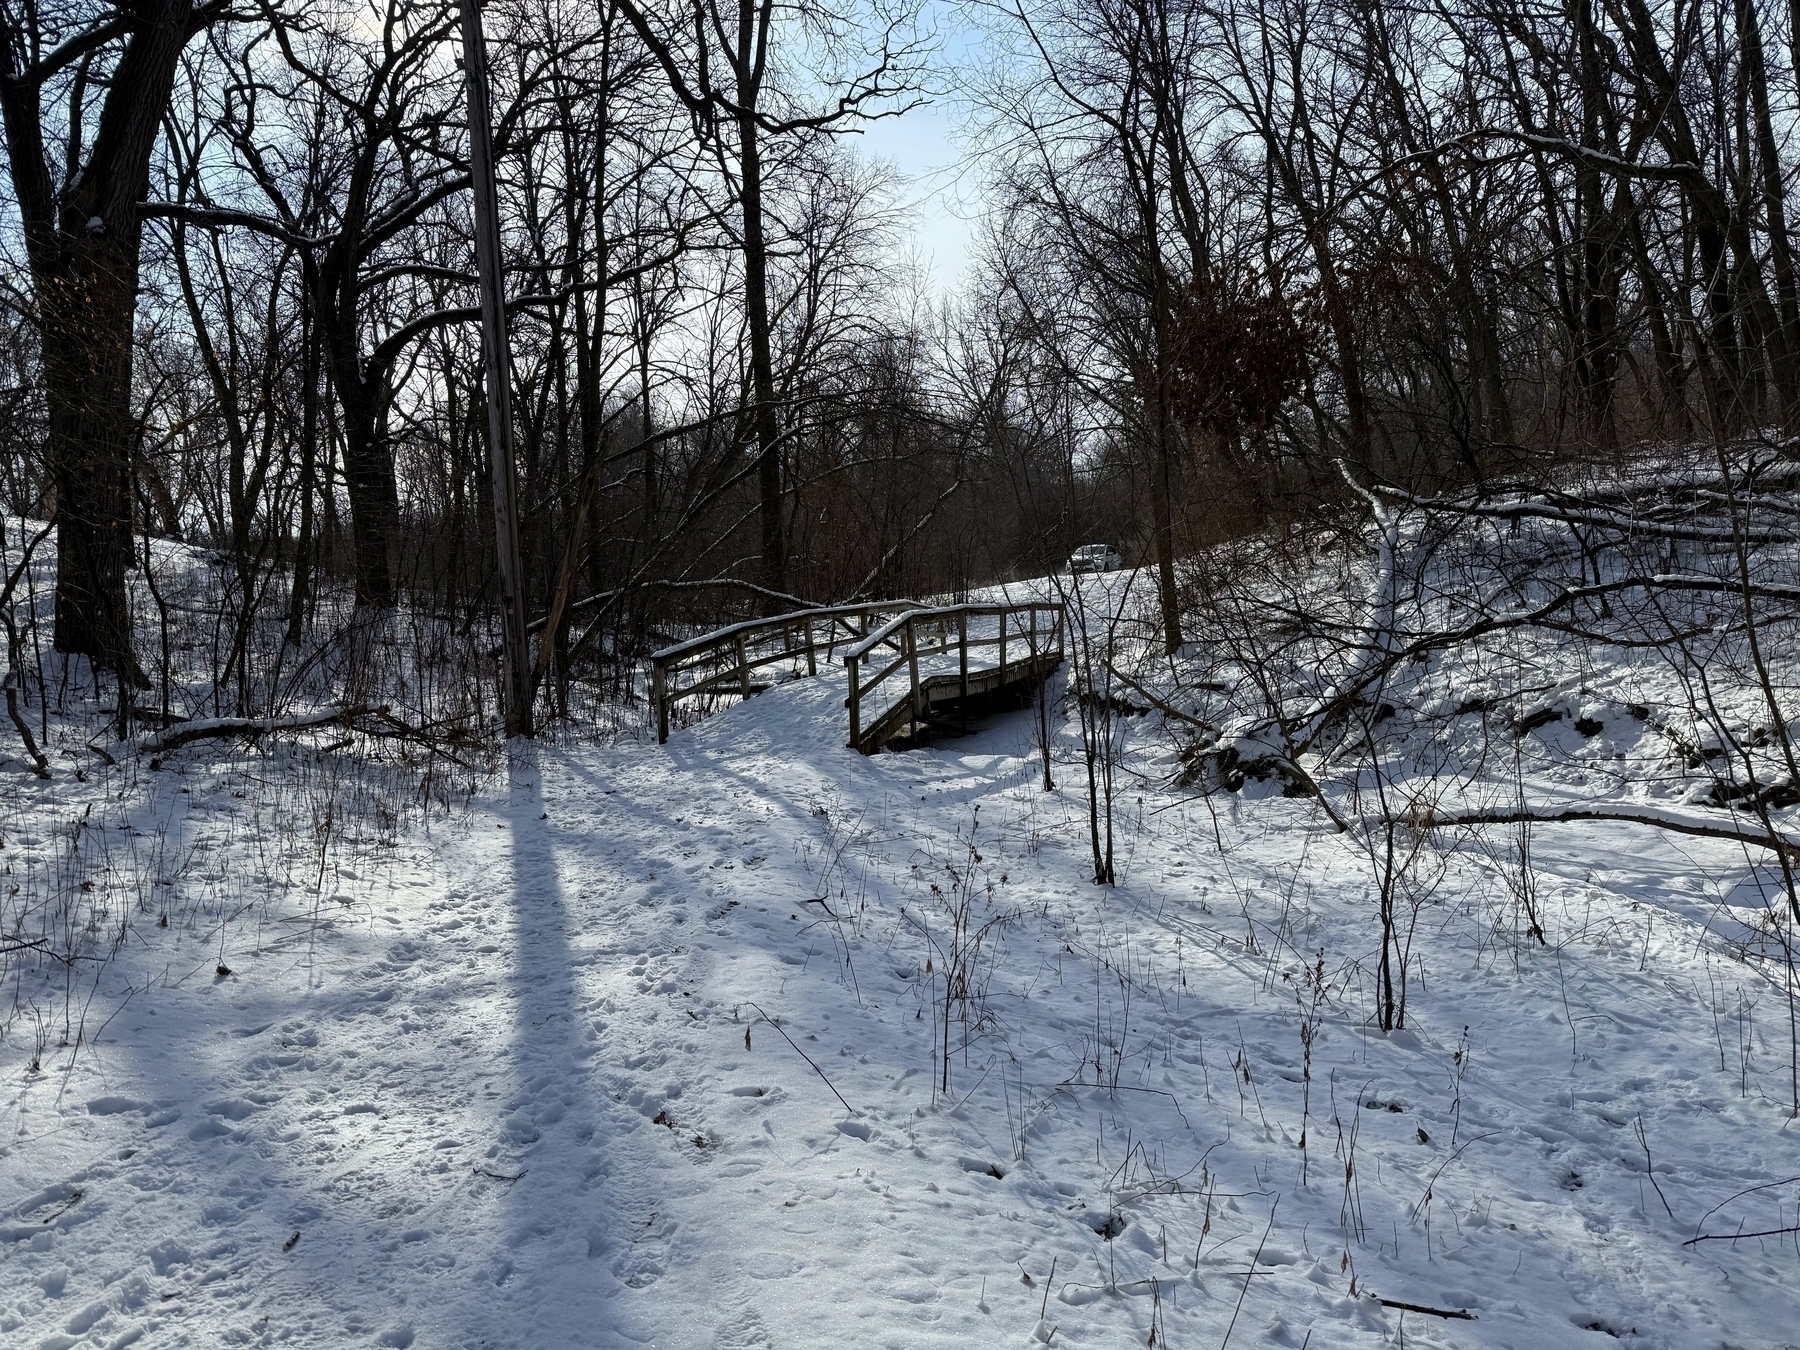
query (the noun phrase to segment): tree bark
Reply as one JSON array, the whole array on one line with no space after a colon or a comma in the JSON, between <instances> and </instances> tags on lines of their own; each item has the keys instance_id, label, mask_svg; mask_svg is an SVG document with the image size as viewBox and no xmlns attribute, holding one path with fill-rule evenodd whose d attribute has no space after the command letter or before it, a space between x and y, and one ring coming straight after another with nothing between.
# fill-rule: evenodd
<instances>
[{"instance_id":1,"label":"tree bark","mask_svg":"<svg viewBox=\"0 0 1800 1350\"><path fill-rule=\"evenodd\" d=\"M1638 208L1634 205L1629 210L1627 224L1633 255L1645 301L1656 365L1663 387L1663 399L1660 419L1663 433L1684 441L1691 433L1691 427L1682 359L1669 324L1663 298L1664 280L1651 261Z\"/></svg>"},{"instance_id":2,"label":"tree bark","mask_svg":"<svg viewBox=\"0 0 1800 1350\"><path fill-rule=\"evenodd\" d=\"M355 595L358 608L389 609L395 602L393 555L399 543L400 525L397 481L385 434L385 387L372 387L382 382L380 376L364 381L354 347L347 353L333 351L333 373L343 417L345 483L350 506L355 570Z\"/></svg>"},{"instance_id":3,"label":"tree bark","mask_svg":"<svg viewBox=\"0 0 1800 1350\"><path fill-rule=\"evenodd\" d=\"M1780 157L1773 128L1762 40L1752 0L1735 0L1735 14L1743 79L1748 84L1754 120L1756 153L1760 164L1762 187L1779 308L1779 342L1774 345L1775 373L1785 430L1792 433L1800 423L1800 292L1785 216L1785 198Z\"/></svg>"},{"instance_id":4,"label":"tree bark","mask_svg":"<svg viewBox=\"0 0 1800 1350\"><path fill-rule=\"evenodd\" d=\"M302 313L302 391L301 466L299 485L299 521L289 599L287 641L296 647L300 644L311 599L313 553L315 545L315 500L317 492L317 469L320 356L313 306L312 265L303 258Z\"/></svg>"},{"instance_id":5,"label":"tree bark","mask_svg":"<svg viewBox=\"0 0 1800 1350\"><path fill-rule=\"evenodd\" d=\"M762 203L763 175L758 128L754 114L759 94L761 63L757 39L758 15L754 0L740 0L737 64L739 114L736 119L739 138L746 319L751 349L753 407L752 424L755 433L760 507L762 584L774 592L787 590L782 504L783 498L775 383L767 290L767 250Z\"/></svg>"},{"instance_id":6,"label":"tree bark","mask_svg":"<svg viewBox=\"0 0 1800 1350\"><path fill-rule=\"evenodd\" d=\"M111 70L89 160L56 190L47 157L39 88L47 72L16 67L17 53L32 50L10 17L0 18L0 108L34 291L48 416L47 457L58 496L58 556L54 645L61 652L83 655L132 684L148 684L134 654L125 576L132 561L132 456L135 439L131 398L134 318L138 287L143 203L148 193L149 164L169 102L179 55L197 26L191 0L144 0L120 32L127 44Z\"/></svg>"},{"instance_id":7,"label":"tree bark","mask_svg":"<svg viewBox=\"0 0 1800 1350\"><path fill-rule=\"evenodd\" d=\"M58 568L55 601L55 649L78 654L140 686L148 684L135 658L125 578L132 561L132 517L130 492L132 331L137 281L136 250L103 238L70 241L52 267L33 267L48 414L48 458L58 497Z\"/></svg>"}]
</instances>

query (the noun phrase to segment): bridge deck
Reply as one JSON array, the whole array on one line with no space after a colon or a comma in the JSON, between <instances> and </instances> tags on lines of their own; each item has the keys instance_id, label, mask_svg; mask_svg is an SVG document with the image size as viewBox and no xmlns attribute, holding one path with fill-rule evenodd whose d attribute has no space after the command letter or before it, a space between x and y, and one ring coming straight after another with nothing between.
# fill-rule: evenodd
<instances>
[{"instance_id":1,"label":"bridge deck","mask_svg":"<svg viewBox=\"0 0 1800 1350\"><path fill-rule=\"evenodd\" d=\"M767 669L779 666L816 675L821 656L829 664L841 649L848 676L849 745L864 753L917 745L933 731L963 731L971 714L1019 702L1056 670L1063 659L1066 616L1063 605L1045 602L927 607L909 599L802 611L739 624L661 650L652 657L651 683L657 711L659 741L666 741L676 705L690 700L698 716L720 696L747 698L767 687Z\"/></svg>"},{"instance_id":2,"label":"bridge deck","mask_svg":"<svg viewBox=\"0 0 1800 1350\"><path fill-rule=\"evenodd\" d=\"M909 748L936 731L965 729L970 713L1012 703L1036 689L1062 662L1066 616L1061 604L1028 602L997 605L969 604L909 610L899 614L846 652L844 659L849 672L849 746L867 755L883 748ZM991 662L979 658L992 652Z\"/></svg>"},{"instance_id":3,"label":"bridge deck","mask_svg":"<svg viewBox=\"0 0 1800 1350\"><path fill-rule=\"evenodd\" d=\"M967 730L969 716L995 710L1027 697L1060 666L1062 656L1054 653L1010 661L1004 670L997 666L969 670L966 686L960 671L922 674L919 684L917 709L910 698L898 700L862 728L854 747L867 755L885 749L912 749L935 732L959 734Z\"/></svg>"}]
</instances>

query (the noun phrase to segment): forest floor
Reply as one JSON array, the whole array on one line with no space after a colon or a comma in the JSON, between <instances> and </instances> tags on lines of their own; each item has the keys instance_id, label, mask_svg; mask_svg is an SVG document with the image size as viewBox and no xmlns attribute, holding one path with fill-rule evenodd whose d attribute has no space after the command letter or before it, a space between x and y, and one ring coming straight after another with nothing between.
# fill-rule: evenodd
<instances>
[{"instance_id":1,"label":"forest floor","mask_svg":"<svg viewBox=\"0 0 1800 1350\"><path fill-rule=\"evenodd\" d=\"M301 837L270 802L305 803L321 752L193 746L155 772L129 765L41 782L7 764L0 823L7 877L112 895L113 952L35 985L16 971L0 1058L0 1343L9 1346L925 1346L1416 1347L1782 1346L1800 1343L1796 1237L1712 1238L1794 1226L1800 1131L1789 1122L1790 1008L1734 948L1731 924L1764 878L1741 847L1616 823L1541 828L1533 848L1547 946L1525 938L1501 862L1473 847L1451 853L1419 903L1404 1031L1376 1028L1370 855L1305 800L1177 789L1176 749L1151 716L1128 718L1115 887L1093 886L1085 784L1073 711L1053 723L1056 790L1045 792L1030 712L994 716L967 738L868 759L845 747L842 671L782 686L657 744L523 748L449 816L393 813L387 828Z\"/></svg>"}]
</instances>

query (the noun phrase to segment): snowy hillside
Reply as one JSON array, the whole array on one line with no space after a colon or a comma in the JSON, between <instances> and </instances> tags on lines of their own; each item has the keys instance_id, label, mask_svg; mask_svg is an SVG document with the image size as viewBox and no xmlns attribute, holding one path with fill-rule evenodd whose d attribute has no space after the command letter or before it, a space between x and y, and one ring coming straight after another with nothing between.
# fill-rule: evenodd
<instances>
[{"instance_id":1,"label":"snowy hillside","mask_svg":"<svg viewBox=\"0 0 1800 1350\"><path fill-rule=\"evenodd\" d=\"M1504 830L1457 835L1408 874L1415 911L1405 1029L1382 1033L1375 1018L1375 869L1365 833L1336 831L1317 800L1258 785L1200 795L1178 721L1123 715L1115 887L1093 886L1077 712L1058 680L1053 792L1044 792L1031 713L997 715L972 737L869 759L845 749L843 671L788 683L656 744L521 748L446 811L420 812L397 770L343 765L321 736L199 744L147 763L63 760L47 783L8 763L0 808L11 933L55 918L68 941L11 954L0 1075L0 1345L843 1346L1774 1346L1792 1344L1800 1140L1788 1115L1791 1004L1747 946L1769 880L1766 852L1618 821L1539 826L1531 839L1531 905L1549 941L1529 941ZM1648 726L1627 717L1585 736L1568 719L1526 731L1518 775L1547 790L1567 755L1653 757ZM1592 670L1567 676L1545 702L1593 686Z\"/></svg>"}]
</instances>

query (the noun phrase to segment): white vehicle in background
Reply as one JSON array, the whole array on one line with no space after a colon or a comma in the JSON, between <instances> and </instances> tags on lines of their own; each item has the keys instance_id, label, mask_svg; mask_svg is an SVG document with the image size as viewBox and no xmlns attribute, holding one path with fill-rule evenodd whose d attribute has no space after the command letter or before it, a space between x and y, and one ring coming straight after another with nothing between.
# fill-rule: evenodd
<instances>
[{"instance_id":1,"label":"white vehicle in background","mask_svg":"<svg viewBox=\"0 0 1800 1350\"><path fill-rule=\"evenodd\" d=\"M1072 574L1087 572L1104 572L1119 569L1122 565L1122 557L1116 548L1105 544L1087 544L1076 549L1069 559L1069 569Z\"/></svg>"}]
</instances>

